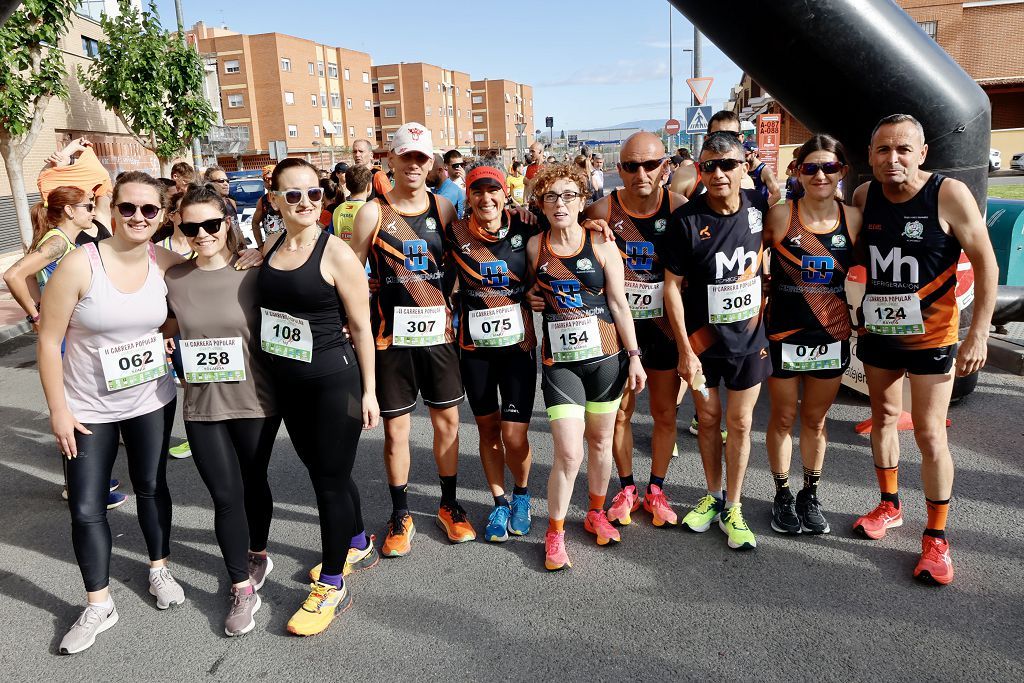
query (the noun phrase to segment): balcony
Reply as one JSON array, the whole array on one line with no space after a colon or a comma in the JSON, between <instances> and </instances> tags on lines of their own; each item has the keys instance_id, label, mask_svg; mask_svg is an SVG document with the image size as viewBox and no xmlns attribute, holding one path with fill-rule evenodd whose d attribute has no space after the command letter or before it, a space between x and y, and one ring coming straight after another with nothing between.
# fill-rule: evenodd
<instances>
[{"instance_id":1,"label":"balcony","mask_svg":"<svg viewBox=\"0 0 1024 683\"><path fill-rule=\"evenodd\" d=\"M248 126L213 126L202 140L204 151L208 150L215 155L229 155L240 154L249 148L250 132Z\"/></svg>"}]
</instances>

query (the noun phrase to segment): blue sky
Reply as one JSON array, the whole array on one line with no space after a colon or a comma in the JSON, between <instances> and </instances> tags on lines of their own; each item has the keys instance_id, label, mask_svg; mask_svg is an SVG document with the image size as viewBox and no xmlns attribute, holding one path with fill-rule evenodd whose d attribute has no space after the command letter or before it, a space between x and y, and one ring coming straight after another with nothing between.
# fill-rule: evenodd
<instances>
[{"instance_id":1,"label":"blue sky","mask_svg":"<svg viewBox=\"0 0 1024 683\"><path fill-rule=\"evenodd\" d=\"M186 27L199 20L245 33L279 32L370 53L375 64L422 61L470 73L473 78L504 78L534 85L535 117L540 128L546 115L554 116L556 129L580 129L643 119L666 119L669 112L668 51L668 4L665 0L585 1L527 0L483 3L451 0L443 3L361 1L257 0L181 0ZM680 51L692 46L692 25L673 9L674 77L674 115L680 119L690 96L685 80L690 74L690 54ZM703 74L715 78L708 103L718 107L740 76L740 70L706 39L703 43ZM157 5L164 26L175 28L174 0L158 0Z\"/></svg>"}]
</instances>

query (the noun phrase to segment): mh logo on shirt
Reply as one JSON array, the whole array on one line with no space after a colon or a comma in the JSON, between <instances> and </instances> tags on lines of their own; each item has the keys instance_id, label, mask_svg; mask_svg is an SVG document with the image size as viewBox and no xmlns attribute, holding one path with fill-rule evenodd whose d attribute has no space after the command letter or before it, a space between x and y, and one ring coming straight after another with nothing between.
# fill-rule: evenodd
<instances>
[{"instance_id":1,"label":"mh logo on shirt","mask_svg":"<svg viewBox=\"0 0 1024 683\"><path fill-rule=\"evenodd\" d=\"M580 295L581 285L577 280L555 280L550 283L554 294L555 294L557 303L560 308L583 308L582 296Z\"/></svg>"},{"instance_id":2,"label":"mh logo on shirt","mask_svg":"<svg viewBox=\"0 0 1024 683\"><path fill-rule=\"evenodd\" d=\"M830 283L833 276L833 272L835 265L834 258L823 256L803 255L801 264L802 270L801 275L803 283L814 284L822 284L826 285Z\"/></svg>"},{"instance_id":3,"label":"mh logo on shirt","mask_svg":"<svg viewBox=\"0 0 1024 683\"><path fill-rule=\"evenodd\" d=\"M716 279L721 279L732 273L739 275L751 268L755 265L757 258L757 253L753 251L746 251L741 247L737 247L731 256L721 252L715 252L716 275Z\"/></svg>"},{"instance_id":4,"label":"mh logo on shirt","mask_svg":"<svg viewBox=\"0 0 1024 683\"><path fill-rule=\"evenodd\" d=\"M497 261L482 262L478 265L482 279L482 284L489 287L500 288L509 287L508 267L506 261L502 260L495 260Z\"/></svg>"},{"instance_id":5,"label":"mh logo on shirt","mask_svg":"<svg viewBox=\"0 0 1024 683\"><path fill-rule=\"evenodd\" d=\"M901 247L895 247L884 256L876 246L869 245L871 275L872 279L881 280L883 274L890 270L892 274L891 281L898 283L903 282L904 271L909 276L908 283L917 284L919 280L919 262L914 256L903 256Z\"/></svg>"},{"instance_id":6,"label":"mh logo on shirt","mask_svg":"<svg viewBox=\"0 0 1024 683\"><path fill-rule=\"evenodd\" d=\"M638 242L626 242L626 264L629 269L635 271L639 270L646 271L651 270L653 264L654 248L652 243L644 241Z\"/></svg>"},{"instance_id":7,"label":"mh logo on shirt","mask_svg":"<svg viewBox=\"0 0 1024 683\"><path fill-rule=\"evenodd\" d=\"M408 271L415 272L427 270L428 266L427 247L427 241L420 239L403 240L402 247L405 258L405 266Z\"/></svg>"}]
</instances>

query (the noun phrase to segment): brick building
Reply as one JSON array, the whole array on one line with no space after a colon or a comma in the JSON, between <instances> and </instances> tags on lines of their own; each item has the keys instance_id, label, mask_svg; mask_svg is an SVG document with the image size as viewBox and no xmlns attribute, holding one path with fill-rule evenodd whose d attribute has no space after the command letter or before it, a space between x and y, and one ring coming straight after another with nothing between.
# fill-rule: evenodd
<instances>
[{"instance_id":1,"label":"brick building","mask_svg":"<svg viewBox=\"0 0 1024 683\"><path fill-rule=\"evenodd\" d=\"M517 134L516 123L525 124L526 146L534 140L534 125L533 90L531 86L502 79L490 80L485 79L471 81L472 95L473 146L477 152L513 150L517 147Z\"/></svg>"},{"instance_id":2,"label":"brick building","mask_svg":"<svg viewBox=\"0 0 1024 683\"><path fill-rule=\"evenodd\" d=\"M1005 167L1013 154L1024 151L1024 53L1020 37L1024 27L1024 0L896 0L898 4L976 81L989 96L992 108L993 147L1001 150ZM743 120L755 120L759 113L782 113L781 141L783 145L799 145L811 135L807 129L745 73L739 85L734 87L726 108L737 110ZM789 160L780 155L780 168Z\"/></svg>"},{"instance_id":3,"label":"brick building","mask_svg":"<svg viewBox=\"0 0 1024 683\"><path fill-rule=\"evenodd\" d=\"M472 143L470 87L470 74L424 63L401 63L372 66L373 96L373 112L377 135L377 146L386 150L396 130L405 122L414 121L422 123L430 130L435 148L440 151L458 147L467 149Z\"/></svg>"},{"instance_id":4,"label":"brick building","mask_svg":"<svg viewBox=\"0 0 1024 683\"><path fill-rule=\"evenodd\" d=\"M306 39L275 33L247 35L197 22L187 33L188 38L210 62L216 64L220 88L220 102L225 125L248 129L249 148L236 158L223 158L219 161L227 168L258 168L269 161L268 151L270 141L286 141L289 156L301 156L321 167L328 167L348 151L354 140L362 138L375 139L370 55L349 49L324 45Z\"/></svg>"}]
</instances>

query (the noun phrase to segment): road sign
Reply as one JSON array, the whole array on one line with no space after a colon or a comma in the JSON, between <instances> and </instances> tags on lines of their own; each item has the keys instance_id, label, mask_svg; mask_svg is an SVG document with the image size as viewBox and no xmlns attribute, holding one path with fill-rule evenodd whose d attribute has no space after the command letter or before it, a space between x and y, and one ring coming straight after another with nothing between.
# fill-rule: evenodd
<instances>
[{"instance_id":1,"label":"road sign","mask_svg":"<svg viewBox=\"0 0 1024 683\"><path fill-rule=\"evenodd\" d=\"M703 134L707 132L708 122L712 114L712 106L692 106L686 108L686 115L685 117L687 134Z\"/></svg>"},{"instance_id":2,"label":"road sign","mask_svg":"<svg viewBox=\"0 0 1024 683\"><path fill-rule=\"evenodd\" d=\"M781 114L763 114L758 116L757 125L757 143L761 160L768 164L776 175L778 175L778 157L781 129Z\"/></svg>"},{"instance_id":3,"label":"road sign","mask_svg":"<svg viewBox=\"0 0 1024 683\"><path fill-rule=\"evenodd\" d=\"M578 144L578 135L570 134L568 137L568 142L570 145L574 145Z\"/></svg>"},{"instance_id":4,"label":"road sign","mask_svg":"<svg viewBox=\"0 0 1024 683\"><path fill-rule=\"evenodd\" d=\"M553 117L548 115L545 119L545 127L552 128L553 126Z\"/></svg>"},{"instance_id":5,"label":"road sign","mask_svg":"<svg viewBox=\"0 0 1024 683\"><path fill-rule=\"evenodd\" d=\"M699 104L703 105L707 98L713 81L713 77L698 77L691 78L686 81L694 96Z\"/></svg>"},{"instance_id":6,"label":"road sign","mask_svg":"<svg viewBox=\"0 0 1024 683\"><path fill-rule=\"evenodd\" d=\"M518 135L523 135L525 131L526 127L526 123L516 123L515 125L517 132Z\"/></svg>"},{"instance_id":7,"label":"road sign","mask_svg":"<svg viewBox=\"0 0 1024 683\"><path fill-rule=\"evenodd\" d=\"M668 135L674 135L678 133L680 129L680 123L677 119L671 118L667 120L664 126L664 132Z\"/></svg>"}]
</instances>

